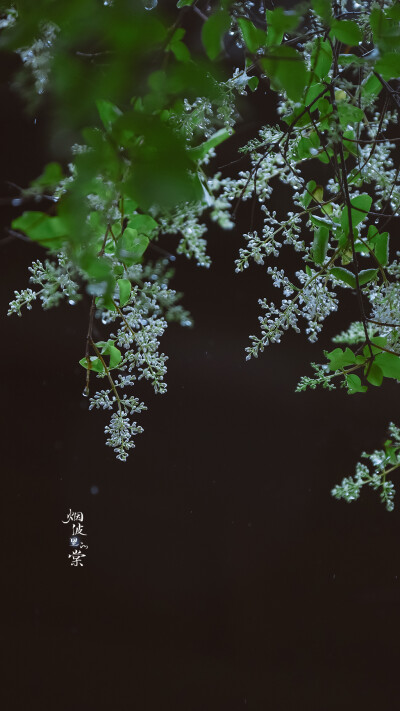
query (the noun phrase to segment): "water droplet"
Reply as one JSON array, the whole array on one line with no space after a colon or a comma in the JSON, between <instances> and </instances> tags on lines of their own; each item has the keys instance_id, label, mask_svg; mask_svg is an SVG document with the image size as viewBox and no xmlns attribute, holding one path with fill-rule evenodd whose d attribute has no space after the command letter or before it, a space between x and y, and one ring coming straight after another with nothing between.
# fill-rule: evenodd
<instances>
[{"instance_id":1,"label":"water droplet","mask_svg":"<svg viewBox=\"0 0 400 711\"><path fill-rule=\"evenodd\" d=\"M86 387L82 393L82 396L86 398L89 397L89 393L86 389Z\"/></svg>"},{"instance_id":2,"label":"water droplet","mask_svg":"<svg viewBox=\"0 0 400 711\"><path fill-rule=\"evenodd\" d=\"M22 204L23 200L20 198L15 198L11 200L11 205L14 206L18 206Z\"/></svg>"},{"instance_id":3,"label":"water droplet","mask_svg":"<svg viewBox=\"0 0 400 711\"><path fill-rule=\"evenodd\" d=\"M158 0L144 0L144 7L145 9L150 11L154 9L157 5L158 4Z\"/></svg>"},{"instance_id":4,"label":"water droplet","mask_svg":"<svg viewBox=\"0 0 400 711\"><path fill-rule=\"evenodd\" d=\"M92 485L90 488L90 493L93 495L97 495L99 492L99 487L96 485Z\"/></svg>"},{"instance_id":5,"label":"water droplet","mask_svg":"<svg viewBox=\"0 0 400 711\"><path fill-rule=\"evenodd\" d=\"M77 303L76 300L72 299L69 299L68 301L69 305L75 305Z\"/></svg>"}]
</instances>

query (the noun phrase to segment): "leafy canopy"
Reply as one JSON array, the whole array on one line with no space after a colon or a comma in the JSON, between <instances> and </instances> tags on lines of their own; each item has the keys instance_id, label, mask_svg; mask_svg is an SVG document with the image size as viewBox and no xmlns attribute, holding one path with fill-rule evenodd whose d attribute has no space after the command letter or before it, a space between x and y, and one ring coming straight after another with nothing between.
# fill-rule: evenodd
<instances>
[{"instance_id":1,"label":"leafy canopy","mask_svg":"<svg viewBox=\"0 0 400 711\"><path fill-rule=\"evenodd\" d=\"M170 235L178 235L176 252L209 267L204 219L207 215L223 229L232 229L238 209L251 202L250 226L235 263L238 274L254 263L262 267L282 294L281 304L261 299L260 333L251 336L246 358L257 357L269 344L278 343L289 328L304 332L312 343L318 340L325 318L341 307L341 296L347 289L354 297L360 318L334 339L338 347L324 351L324 363L312 365L315 375L303 377L296 390L341 387L358 398L387 380L400 382L400 268L390 232L400 208L400 178L396 163L400 65L400 2L312 0L289 9L257 2L179 0L175 7L152 0L72 0L67 3L20 0L2 13L1 49L19 53L23 65L17 82L31 107L46 93L51 94L54 124L80 136L79 142L70 146L71 159L68 167L52 161L21 195L22 201L35 197L41 209L23 212L11 223L14 234L22 233L48 250L49 258L31 265L31 287L15 294L8 313L18 313L38 298L46 309L66 298L71 305L83 297L88 303L88 331L80 363L86 372L85 395L90 396L89 407L111 410L107 442L124 462L141 427L134 418L146 407L131 393L136 379L148 379L156 392L165 392L166 357L158 345L169 320L188 326L192 321L169 284L173 260ZM389 511L393 508L394 486L386 476L400 466L400 431L391 423L389 439L356 468L355 477L346 478L332 492L338 499L355 500L365 484L377 490ZM238 108L255 91L278 106L274 122L262 127L240 150L240 161L233 160L228 173L213 172L210 162L241 120ZM278 214L269 208L271 193L282 184L291 188L292 204ZM283 244L295 250L299 269L286 275ZM104 340L93 341L94 320L101 322ZM92 375L103 382L93 393Z\"/></svg>"}]
</instances>

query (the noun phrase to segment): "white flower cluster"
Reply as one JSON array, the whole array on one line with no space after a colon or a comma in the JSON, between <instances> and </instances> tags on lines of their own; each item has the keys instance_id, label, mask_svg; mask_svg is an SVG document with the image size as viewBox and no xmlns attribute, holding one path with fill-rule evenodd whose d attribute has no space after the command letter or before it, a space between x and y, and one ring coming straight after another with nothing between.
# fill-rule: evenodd
<instances>
[{"instance_id":1,"label":"white flower cluster","mask_svg":"<svg viewBox=\"0 0 400 711\"><path fill-rule=\"evenodd\" d=\"M368 297L371 304L371 320L376 321L379 328L379 335L386 337L388 345L393 351L400 352L399 334L400 334L400 281L395 281L390 283L386 283L372 287L369 292Z\"/></svg>"},{"instance_id":2,"label":"white flower cluster","mask_svg":"<svg viewBox=\"0 0 400 711\"><path fill-rule=\"evenodd\" d=\"M322 328L322 323L329 314L337 310L337 298L335 293L329 290L325 279L315 271L310 270L310 275L302 271L295 272L302 288L294 286L281 269L269 267L267 271L271 275L274 286L283 289L284 297L290 297L296 290L296 294L292 299L284 298L278 309L272 301L269 305L265 299L258 301L265 312L265 316L259 318L262 333L262 337L249 336L253 346L246 348L247 360L252 356L257 357L259 352L263 351L265 347L271 343L279 343L284 331L293 328L298 334L300 330L298 323L299 316L307 321L306 332L310 341L315 343Z\"/></svg>"},{"instance_id":3,"label":"white flower cluster","mask_svg":"<svg viewBox=\"0 0 400 711\"><path fill-rule=\"evenodd\" d=\"M184 254L188 258L193 258L199 266L205 267L209 267L211 262L209 257L206 252L207 243L203 236L207 230L206 226L198 221L199 216L204 212L205 206L202 202L195 203L185 203L178 206L172 211L166 211L158 218L163 234L180 234L181 238L177 250L178 254Z\"/></svg>"},{"instance_id":4,"label":"white flower cluster","mask_svg":"<svg viewBox=\"0 0 400 711\"><path fill-rule=\"evenodd\" d=\"M311 278L303 271L296 272L296 276L304 286L299 294L299 303L303 305L301 313L308 323L306 329L306 333L310 342L316 342L318 335L322 329L323 322L328 315L337 310L338 306L337 298L335 293L329 290L326 280L323 276L319 276L311 270L312 274Z\"/></svg>"},{"instance_id":5,"label":"white flower cluster","mask_svg":"<svg viewBox=\"0 0 400 711\"><path fill-rule=\"evenodd\" d=\"M384 503L388 511L394 510L394 501L395 489L392 481L387 479L387 474L392 471L400 467L400 431L392 422L389 426L389 433L392 439L385 442L385 450L376 450L370 454L363 452L361 456L369 461L371 469L366 464L357 462L355 476L344 478L341 483L332 490L332 495L338 499L343 499L348 502L354 501L359 498L362 487L366 485L371 487L374 490L379 490L382 503Z\"/></svg>"},{"instance_id":6,"label":"white flower cluster","mask_svg":"<svg viewBox=\"0 0 400 711\"><path fill-rule=\"evenodd\" d=\"M121 395L122 390L133 385L136 379L144 379L150 381L155 393L164 394L167 388L165 381L167 355L159 351L161 337L165 331L168 321L178 321L181 325L188 326L192 323L189 314L176 303L181 296L167 286L173 273L168 259L163 259L154 264L138 265L129 268L128 274L132 282L138 282L132 289L128 303L122 307L117 306L116 311L106 310L102 311L102 322L119 326L115 332L110 334L111 342L121 350L121 359L115 371L100 371L96 376L103 380L107 377L110 383L109 389L101 389L91 397L89 409L101 409L114 411L110 423L105 429L106 434L110 435L106 443L113 448L119 460L125 461L128 455L128 450L135 446L131 438L144 430L135 422L131 423L129 418L147 409L145 405L133 396ZM119 297L115 294L116 304Z\"/></svg>"},{"instance_id":7,"label":"white flower cluster","mask_svg":"<svg viewBox=\"0 0 400 711\"><path fill-rule=\"evenodd\" d=\"M26 306L29 311L32 307L30 303L39 297L43 308L47 309L57 305L63 298L67 298L70 305L74 305L82 297L79 293L79 285L76 280L78 276L76 268L64 254L60 253L57 256L57 264L48 260L43 263L39 260L35 261L29 269L32 275L29 281L42 288L35 291L31 289L27 289L20 292L14 291L16 299L10 302L8 315L15 313L21 317L21 307Z\"/></svg>"},{"instance_id":8,"label":"white flower cluster","mask_svg":"<svg viewBox=\"0 0 400 711\"><path fill-rule=\"evenodd\" d=\"M32 72L35 82L35 87L38 94L43 94L47 85L51 64L52 55L51 51L59 29L54 23L45 23L42 28L42 36L38 39L29 47L20 49L19 53L24 64L29 67Z\"/></svg>"},{"instance_id":9,"label":"white flower cluster","mask_svg":"<svg viewBox=\"0 0 400 711\"><path fill-rule=\"evenodd\" d=\"M131 422L127 414L123 411L118 412L113 414L109 425L105 427L105 433L110 435L109 436L105 443L114 449L117 458L121 461L126 461L130 449L134 447L134 444L132 440L135 435L143 432L143 428L135 422Z\"/></svg>"}]
</instances>

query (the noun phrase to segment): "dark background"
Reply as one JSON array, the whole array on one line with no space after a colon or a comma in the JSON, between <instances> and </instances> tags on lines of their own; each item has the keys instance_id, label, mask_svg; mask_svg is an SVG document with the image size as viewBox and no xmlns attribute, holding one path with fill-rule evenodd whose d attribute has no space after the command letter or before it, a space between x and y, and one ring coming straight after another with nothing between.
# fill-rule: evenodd
<instances>
[{"instance_id":1,"label":"dark background","mask_svg":"<svg viewBox=\"0 0 400 711\"><path fill-rule=\"evenodd\" d=\"M145 385L139 392L150 408L140 419L146 430L125 465L105 445L103 413L89 412L83 396L84 374L77 361L83 356L89 303L42 312L38 303L20 319L4 315L14 290L28 287L28 265L44 255L42 249L1 234L2 379L3 587L11 596L4 609L4 648L10 667L5 677L6 709L93 709L163 711L398 709L400 566L399 555L400 509L387 513L375 494L367 492L353 506L332 500L329 489L352 471L361 451L381 446L389 420L398 420L398 386L371 388L367 396L321 392L293 393L300 376L310 372L309 360L321 361L321 349L330 347L330 338L358 315L350 294L342 314L331 316L319 344L312 346L303 337L287 333L281 346L270 347L258 361L244 362L249 333L257 332L258 298L273 294L263 268L254 266L242 275L235 275L233 263L250 218L247 204L239 212L239 230L226 233L212 226L209 236L213 267L204 271L180 257L175 282L196 322L192 331L171 326L161 344L169 356L168 395L155 397ZM34 117L25 115L20 101L5 80L1 89L2 198L18 194L5 180L26 187L52 155L45 109ZM83 569L69 566L68 526L61 524L70 509L83 512L88 549ZM5 226L18 213L3 205L2 216ZM283 203L284 191L274 199ZM233 144L224 157L233 156Z\"/></svg>"}]
</instances>

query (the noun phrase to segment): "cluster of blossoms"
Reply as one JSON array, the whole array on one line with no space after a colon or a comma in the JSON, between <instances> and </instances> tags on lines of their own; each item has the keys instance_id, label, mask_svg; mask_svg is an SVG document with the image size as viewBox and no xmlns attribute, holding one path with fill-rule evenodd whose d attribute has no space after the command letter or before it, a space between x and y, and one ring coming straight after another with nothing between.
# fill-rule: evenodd
<instances>
[{"instance_id":1,"label":"cluster of blossoms","mask_svg":"<svg viewBox=\"0 0 400 711\"><path fill-rule=\"evenodd\" d=\"M395 489L392 481L386 479L387 474L400 466L400 430L392 423L389 424L389 434L390 438L385 443L385 448L382 450L376 450L369 454L363 452L361 456L368 461L369 465L358 462L356 466L356 472L354 477L347 477L342 480L341 484L336 486L332 491L332 495L336 498L351 502L359 498L361 490L363 486L368 486L377 491L380 491L380 499L385 505L388 511L394 510L394 499Z\"/></svg>"},{"instance_id":2,"label":"cluster of blossoms","mask_svg":"<svg viewBox=\"0 0 400 711\"><path fill-rule=\"evenodd\" d=\"M21 308L25 306L29 311L32 307L32 302L39 298L44 310L58 305L65 297L70 305L74 305L77 301L81 299L78 271L73 263L67 257L64 253L59 253L56 258L57 262L47 260L43 263L38 260L32 263L32 266L28 268L31 273L30 282L41 288L34 290L30 288L20 291L14 291L15 299L11 301L9 306L8 315L15 314L22 316Z\"/></svg>"},{"instance_id":3,"label":"cluster of blossoms","mask_svg":"<svg viewBox=\"0 0 400 711\"><path fill-rule=\"evenodd\" d=\"M252 201L252 222L248 226L234 266L241 273L253 263L265 269L275 288L282 290L281 304L261 298L260 334L250 336L251 345L246 348L247 359L258 356L269 344L279 343L287 329L303 330L311 343L316 343L326 318L338 309L341 290L353 290L359 302L361 321L354 323L334 341L359 347L326 354L331 363L313 364L314 377L303 376L296 390L320 386L332 390L338 378L351 394L368 389L363 380L379 385L384 376L400 380L400 372L390 359L400 354L400 267L396 260L389 264L389 234L384 231L388 221L400 208L400 172L397 167L396 144L389 132L398 121L398 111L387 110L390 99L399 106L396 91L374 71L376 56L370 14L392 6L387 0L378 4L339 0L334 8L318 1L296 26L296 11L265 10L263 2L235 2L218 17L225 23L225 36L217 37L221 49L233 43L245 60L225 82L210 78L210 96L195 96L190 90L166 108L162 105L159 129L164 125L193 160L183 176L201 188L192 200L139 207L130 196L132 184L124 194L124 181L135 161L127 135L117 145L117 170L93 175L85 197L87 225L98 240L95 252L110 269L114 286L113 294L75 265L66 247L53 259L31 265L31 288L16 293L8 312L21 315L21 308L40 298L44 309L58 304L64 297L71 305L81 298L82 286L92 297L92 314L108 331L106 340L93 343L81 362L89 374L94 372L103 385L90 397L89 408L111 411L111 419L104 432L118 459L125 462L135 436L143 430L135 418L147 407L129 391L138 379L149 381L155 393L165 393L166 356L160 349L160 340L170 320L190 327L191 317L178 305L179 295L169 287L171 259L147 262L146 246L164 236L178 235L177 253L195 260L199 266L208 267L206 216L226 230L234 226L237 204ZM267 125L240 149L243 170L234 175L206 175L219 142L228 138L239 118L235 95L245 95L268 78L279 96L277 125ZM353 501L365 484L379 490L388 510L393 508L393 486L385 476L400 464L400 435L393 424L384 450L366 456L372 468L358 463L355 477L346 479L333 492L335 497ZM58 28L44 23L41 37L28 48L19 50L23 61L32 71L39 95L45 88ZM104 131L93 129L100 154L115 157L109 141L113 121L121 118L122 110L103 101ZM95 146L75 146L76 164L52 191L56 200L72 190L79 174L79 159L97 154ZM301 98L286 71L292 58L308 78ZM145 165L154 147L145 145L146 131L140 129L134 146ZM185 30L173 27L180 37L171 52L185 64L192 56L181 40ZM292 199L273 210L268 205L274 190L283 188ZM295 253L296 266L288 277L280 261L288 248ZM283 48L285 62L272 61L278 48ZM338 25L338 13L357 18ZM146 0L144 7L150 11L158 3ZM15 16L11 13L1 22L12 24ZM149 109L150 124L159 109ZM352 47L357 54L342 51L344 47Z\"/></svg>"}]
</instances>

